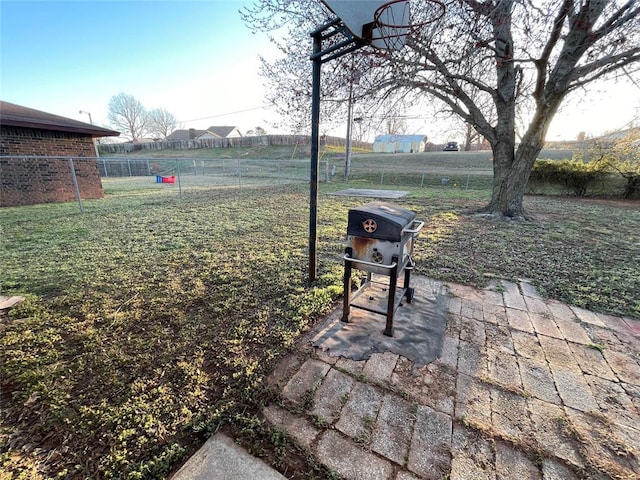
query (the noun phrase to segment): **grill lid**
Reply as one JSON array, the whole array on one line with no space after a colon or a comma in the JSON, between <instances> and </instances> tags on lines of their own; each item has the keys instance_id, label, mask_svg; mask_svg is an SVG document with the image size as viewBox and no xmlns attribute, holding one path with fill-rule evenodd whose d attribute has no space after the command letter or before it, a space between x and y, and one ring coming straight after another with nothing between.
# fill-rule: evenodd
<instances>
[{"instance_id":1,"label":"grill lid","mask_svg":"<svg viewBox=\"0 0 640 480\"><path fill-rule=\"evenodd\" d=\"M348 213L348 223L347 234L353 236L359 236L372 238L389 241L401 241L402 237L402 230L411 224L416 217L416 213L410 210L389 203L381 202L372 202L356 208L350 209Z\"/></svg>"}]
</instances>

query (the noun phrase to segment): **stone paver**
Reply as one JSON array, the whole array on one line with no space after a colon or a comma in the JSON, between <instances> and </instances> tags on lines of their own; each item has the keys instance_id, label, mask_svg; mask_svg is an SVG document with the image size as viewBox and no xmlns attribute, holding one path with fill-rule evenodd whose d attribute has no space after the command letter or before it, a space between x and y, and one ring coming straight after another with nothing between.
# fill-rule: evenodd
<instances>
[{"instance_id":1,"label":"stone paver","mask_svg":"<svg viewBox=\"0 0 640 480\"><path fill-rule=\"evenodd\" d=\"M551 316L551 313L545 301L541 297L537 296L534 297L525 295L524 299L527 306L527 311L531 314L536 314L540 316L547 317ZM521 288L523 285L521 283Z\"/></svg>"},{"instance_id":2,"label":"stone paver","mask_svg":"<svg viewBox=\"0 0 640 480\"><path fill-rule=\"evenodd\" d=\"M295 403L302 403L308 392L312 392L318 387L329 370L331 366L323 362L312 359L308 359L285 386L282 393L283 397Z\"/></svg>"},{"instance_id":3,"label":"stone paver","mask_svg":"<svg viewBox=\"0 0 640 480\"><path fill-rule=\"evenodd\" d=\"M538 335L538 339L552 370L566 370L578 373L582 372L569 347L566 341L542 335Z\"/></svg>"},{"instance_id":4,"label":"stone paver","mask_svg":"<svg viewBox=\"0 0 640 480\"><path fill-rule=\"evenodd\" d=\"M483 311L487 312L489 308L496 307L504 308L504 302L502 294L500 291L497 291L497 282L495 282L489 285L488 285L486 289L480 290L482 297L482 301Z\"/></svg>"},{"instance_id":5,"label":"stone paver","mask_svg":"<svg viewBox=\"0 0 640 480\"><path fill-rule=\"evenodd\" d=\"M582 324L573 319L554 317L555 322L565 339L571 342L579 344L587 344L591 343L591 340Z\"/></svg>"},{"instance_id":6,"label":"stone paver","mask_svg":"<svg viewBox=\"0 0 640 480\"><path fill-rule=\"evenodd\" d=\"M513 308L526 311L527 307L525 300L520 291L518 284L513 283L504 281L503 284L504 287L503 298L505 306L509 308Z\"/></svg>"},{"instance_id":7,"label":"stone paver","mask_svg":"<svg viewBox=\"0 0 640 480\"><path fill-rule=\"evenodd\" d=\"M604 349L603 354L608 364L621 381L634 385L640 386L640 365L632 358L629 355L609 349Z\"/></svg>"},{"instance_id":8,"label":"stone paver","mask_svg":"<svg viewBox=\"0 0 640 480\"><path fill-rule=\"evenodd\" d=\"M519 367L515 356L503 353L492 349L487 349L488 363L488 380L511 390L522 390L522 384Z\"/></svg>"},{"instance_id":9,"label":"stone paver","mask_svg":"<svg viewBox=\"0 0 640 480\"><path fill-rule=\"evenodd\" d=\"M269 423L281 429L296 440L302 447L309 448L318 435L319 431L312 423L305 418L296 415L285 409L272 405L263 408L263 414Z\"/></svg>"},{"instance_id":10,"label":"stone paver","mask_svg":"<svg viewBox=\"0 0 640 480\"><path fill-rule=\"evenodd\" d=\"M478 432L460 424L454 424L453 429L451 447L452 458L450 480L483 479L495 479L495 467L493 447L490 441Z\"/></svg>"},{"instance_id":11,"label":"stone paver","mask_svg":"<svg viewBox=\"0 0 640 480\"><path fill-rule=\"evenodd\" d=\"M621 385L617 382L608 380L595 376L585 376L596 401L602 413L614 422L625 424L635 428L640 428L640 414L634 405L630 397Z\"/></svg>"},{"instance_id":12,"label":"stone paver","mask_svg":"<svg viewBox=\"0 0 640 480\"><path fill-rule=\"evenodd\" d=\"M323 421L331 423L339 417L342 406L346 401L355 381L353 377L332 368L325 377L322 383L317 389L314 398L314 406L310 413Z\"/></svg>"},{"instance_id":13,"label":"stone paver","mask_svg":"<svg viewBox=\"0 0 640 480\"><path fill-rule=\"evenodd\" d=\"M618 337L612 329L595 326L589 326L588 329L590 338L592 339L592 343L597 345L601 345L607 348L611 348L617 350L623 351L624 349L623 343Z\"/></svg>"},{"instance_id":14,"label":"stone paver","mask_svg":"<svg viewBox=\"0 0 640 480\"><path fill-rule=\"evenodd\" d=\"M546 362L540 362L530 359L521 357L518 360L522 380L525 393L530 396L553 404L560 405L561 400L556 388L554 380L550 370Z\"/></svg>"},{"instance_id":15,"label":"stone paver","mask_svg":"<svg viewBox=\"0 0 640 480\"><path fill-rule=\"evenodd\" d=\"M366 362L332 356L330 352L312 352L307 360L281 361L283 372L273 372L269 384L281 389L282 405L270 405L262 411L266 420L286 433L321 463L346 479L449 480L563 480L623 478L640 478L640 366L637 353L640 342L640 320L603 315L542 298L529 282L516 283L493 280L486 290L447 283L450 295L442 307L448 319L440 357L428 365L416 366L406 358L390 352L373 353Z\"/></svg>"},{"instance_id":16,"label":"stone paver","mask_svg":"<svg viewBox=\"0 0 640 480\"><path fill-rule=\"evenodd\" d=\"M342 410L340 418L334 427L345 434L355 439L360 443L368 444L382 401L383 395L381 391L372 385L359 383L353 388L347 402Z\"/></svg>"},{"instance_id":17,"label":"stone paver","mask_svg":"<svg viewBox=\"0 0 640 480\"><path fill-rule=\"evenodd\" d=\"M489 299L489 303L485 303L483 306L483 321L490 324L499 325L504 325L507 323L506 310L502 302L502 295L496 292L491 292L499 299L500 304L492 303L499 301L497 300Z\"/></svg>"},{"instance_id":18,"label":"stone paver","mask_svg":"<svg viewBox=\"0 0 640 480\"><path fill-rule=\"evenodd\" d=\"M597 326L601 327L605 327L604 322L600 319L596 313L592 312L576 306L571 306L571 308L578 319L583 322L588 324Z\"/></svg>"},{"instance_id":19,"label":"stone paver","mask_svg":"<svg viewBox=\"0 0 640 480\"><path fill-rule=\"evenodd\" d=\"M487 348L500 351L507 354L514 355L516 354L510 329L506 326L492 325L485 325L486 343Z\"/></svg>"},{"instance_id":20,"label":"stone paver","mask_svg":"<svg viewBox=\"0 0 640 480\"><path fill-rule=\"evenodd\" d=\"M592 348L586 345L582 344L569 343L569 346L577 362L584 373L597 376L607 380L616 381L617 377L605 359L602 353L596 348Z\"/></svg>"},{"instance_id":21,"label":"stone paver","mask_svg":"<svg viewBox=\"0 0 640 480\"><path fill-rule=\"evenodd\" d=\"M383 480L392 478L393 470L391 462L385 460L366 450L359 448L346 438L337 432L332 430L327 430L322 435L318 443L316 452L319 461L333 470L343 477L348 480L363 480L378 479Z\"/></svg>"},{"instance_id":22,"label":"stone paver","mask_svg":"<svg viewBox=\"0 0 640 480\"><path fill-rule=\"evenodd\" d=\"M442 348L440 357L435 361L453 369L457 369L458 353L459 339L456 337L452 337L446 334L443 339Z\"/></svg>"},{"instance_id":23,"label":"stone paver","mask_svg":"<svg viewBox=\"0 0 640 480\"><path fill-rule=\"evenodd\" d=\"M562 463L561 463L554 459L546 458L542 462L542 470L543 480L579 480L575 473Z\"/></svg>"},{"instance_id":24,"label":"stone paver","mask_svg":"<svg viewBox=\"0 0 640 480\"><path fill-rule=\"evenodd\" d=\"M421 480L410 472L403 471L400 471L397 475L395 480Z\"/></svg>"},{"instance_id":25,"label":"stone paver","mask_svg":"<svg viewBox=\"0 0 640 480\"><path fill-rule=\"evenodd\" d=\"M412 412L412 404L393 394L389 394L384 397L371 439L371 449L375 452L401 465L405 463L405 460L408 453L414 419L414 412Z\"/></svg>"},{"instance_id":26,"label":"stone paver","mask_svg":"<svg viewBox=\"0 0 640 480\"><path fill-rule=\"evenodd\" d=\"M530 319L536 333L543 335L560 339L564 339L564 336L556 324L551 314L541 314L533 311L530 315Z\"/></svg>"},{"instance_id":27,"label":"stone paver","mask_svg":"<svg viewBox=\"0 0 640 480\"><path fill-rule=\"evenodd\" d=\"M449 472L451 463L450 451L452 428L452 421L450 416L435 411L429 407L419 406L416 413L416 418L407 465L409 470L424 478L441 478Z\"/></svg>"},{"instance_id":28,"label":"stone paver","mask_svg":"<svg viewBox=\"0 0 640 480\"><path fill-rule=\"evenodd\" d=\"M523 396L519 395L496 388L491 390L491 404L492 426L502 437L523 442L527 440L531 434L531 427L529 418L527 402Z\"/></svg>"},{"instance_id":29,"label":"stone paver","mask_svg":"<svg viewBox=\"0 0 640 480\"><path fill-rule=\"evenodd\" d=\"M457 379L455 413L456 418L462 418L468 421L487 428L491 428L490 387L478 379L459 373Z\"/></svg>"},{"instance_id":30,"label":"stone paver","mask_svg":"<svg viewBox=\"0 0 640 480\"><path fill-rule=\"evenodd\" d=\"M482 320L483 316L483 310L482 303L479 301L471 300L463 298L462 300L460 316L465 319L473 319Z\"/></svg>"},{"instance_id":31,"label":"stone paver","mask_svg":"<svg viewBox=\"0 0 640 480\"><path fill-rule=\"evenodd\" d=\"M480 377L487 375L487 357L483 347L481 347L474 343L460 341L458 347L458 370L463 374Z\"/></svg>"},{"instance_id":32,"label":"stone paver","mask_svg":"<svg viewBox=\"0 0 640 480\"><path fill-rule=\"evenodd\" d=\"M542 451L546 452L549 457L557 457L574 466L582 468L585 464L579 452L579 446L578 442L569 437L566 431L567 427L567 418L564 408L535 399L528 399L529 408L532 425L532 437Z\"/></svg>"},{"instance_id":33,"label":"stone paver","mask_svg":"<svg viewBox=\"0 0 640 480\"><path fill-rule=\"evenodd\" d=\"M510 480L514 479L521 480L541 480L542 475L535 463L522 451L505 442L500 441L496 443L496 461L496 480Z\"/></svg>"},{"instance_id":34,"label":"stone paver","mask_svg":"<svg viewBox=\"0 0 640 480\"><path fill-rule=\"evenodd\" d=\"M485 322L476 320L470 319L464 323L461 329L459 337L461 341L463 341L481 346L484 346L486 341L485 326Z\"/></svg>"},{"instance_id":35,"label":"stone paver","mask_svg":"<svg viewBox=\"0 0 640 480\"><path fill-rule=\"evenodd\" d=\"M447 307L447 311L451 314L456 316L457 317L461 316L460 315L462 303L460 298L458 297L451 297L448 301ZM453 291L452 294L453 296Z\"/></svg>"},{"instance_id":36,"label":"stone paver","mask_svg":"<svg viewBox=\"0 0 640 480\"><path fill-rule=\"evenodd\" d=\"M559 394L564 404L572 408L586 412L597 412L598 406L586 380L582 374L562 369L558 369L553 366L551 368L553 377Z\"/></svg>"},{"instance_id":37,"label":"stone paver","mask_svg":"<svg viewBox=\"0 0 640 480\"><path fill-rule=\"evenodd\" d=\"M438 411L452 415L454 413L456 389L456 376L448 369L435 363L427 366L421 379L422 383L422 395L420 399L421 403L425 404Z\"/></svg>"},{"instance_id":38,"label":"stone paver","mask_svg":"<svg viewBox=\"0 0 640 480\"><path fill-rule=\"evenodd\" d=\"M507 320L509 326L514 329L523 331L529 333L534 333L534 328L530 318L530 314L526 311L514 308L507 308L506 312Z\"/></svg>"},{"instance_id":39,"label":"stone paver","mask_svg":"<svg viewBox=\"0 0 640 480\"><path fill-rule=\"evenodd\" d=\"M636 456L633 448L629 448L629 444L615 431L607 421L598 416L589 415L573 409L566 409L571 430L580 440L582 444L583 456L587 458L601 470L615 470L616 478L640 478L640 460Z\"/></svg>"},{"instance_id":40,"label":"stone paver","mask_svg":"<svg viewBox=\"0 0 640 480\"><path fill-rule=\"evenodd\" d=\"M175 480L244 480L251 479L274 480L286 480L286 478L259 459L250 455L247 451L238 445L230 438L219 432L210 438L205 443L170 479Z\"/></svg>"},{"instance_id":41,"label":"stone paver","mask_svg":"<svg viewBox=\"0 0 640 480\"><path fill-rule=\"evenodd\" d=\"M348 372L355 375L361 374L366 362L364 360L356 361L348 358L340 357L335 364L335 367Z\"/></svg>"},{"instance_id":42,"label":"stone paver","mask_svg":"<svg viewBox=\"0 0 640 480\"><path fill-rule=\"evenodd\" d=\"M362 373L369 379L374 381L389 382L394 369L398 360L398 355L390 352L386 352L384 353L373 353L365 365Z\"/></svg>"},{"instance_id":43,"label":"stone paver","mask_svg":"<svg viewBox=\"0 0 640 480\"><path fill-rule=\"evenodd\" d=\"M519 331L512 331L511 333L515 351L517 356L534 360L540 363L546 363L545 353L540 344L537 336Z\"/></svg>"}]
</instances>

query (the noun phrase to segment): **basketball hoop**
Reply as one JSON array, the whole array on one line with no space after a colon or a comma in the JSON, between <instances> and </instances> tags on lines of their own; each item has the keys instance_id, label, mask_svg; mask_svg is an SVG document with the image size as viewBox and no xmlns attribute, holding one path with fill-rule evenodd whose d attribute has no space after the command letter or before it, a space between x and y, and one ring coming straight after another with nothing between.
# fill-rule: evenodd
<instances>
[{"instance_id":1,"label":"basketball hoop","mask_svg":"<svg viewBox=\"0 0 640 480\"><path fill-rule=\"evenodd\" d=\"M446 8L442 0L422 0L420 8L416 12L416 8L410 8L410 0L391 0L382 4L375 10L374 21L363 30L366 34L365 38L369 44L377 48L388 50L398 50L403 47L408 36L418 36L426 25L434 23L444 15Z\"/></svg>"}]
</instances>

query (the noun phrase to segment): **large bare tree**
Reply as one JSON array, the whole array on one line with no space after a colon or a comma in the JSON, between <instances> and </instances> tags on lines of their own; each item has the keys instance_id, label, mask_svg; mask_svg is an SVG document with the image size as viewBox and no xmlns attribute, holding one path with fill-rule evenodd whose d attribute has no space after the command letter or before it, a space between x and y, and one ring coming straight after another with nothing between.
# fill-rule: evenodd
<instances>
[{"instance_id":1,"label":"large bare tree","mask_svg":"<svg viewBox=\"0 0 640 480\"><path fill-rule=\"evenodd\" d=\"M439 102L470 125L488 141L493 151L494 174L492 198L482 212L513 218L525 218L523 201L529 174L542 147L551 122L563 102L576 90L586 91L592 82L626 75L638 80L640 53L640 2L632 0L443 0L444 14L438 21L413 31L402 50L394 52L379 65L372 65L366 73L368 91L384 92L404 90L421 92ZM311 9L309 0L256 0L256 12L262 12L262 24L247 22L250 27L265 30L286 24L285 19L297 18L291 28L310 28L301 10L317 13L317 6ZM309 44L298 37L295 41L298 49L290 47L286 57L293 61L308 58ZM412 0L413 18L417 24L434 2ZM320 25L328 16L316 15L315 26ZM333 68L332 74L340 73L340 68ZM521 134L517 144L516 129ZM518 118L525 120L519 126Z\"/></svg>"},{"instance_id":2,"label":"large bare tree","mask_svg":"<svg viewBox=\"0 0 640 480\"><path fill-rule=\"evenodd\" d=\"M121 93L111 97L108 106L108 120L114 128L122 133L131 140L135 141L141 138L147 133L148 119L147 112L141 103L133 96L125 93Z\"/></svg>"},{"instance_id":3,"label":"large bare tree","mask_svg":"<svg viewBox=\"0 0 640 480\"><path fill-rule=\"evenodd\" d=\"M554 116L569 94L597 80L622 75L637 76L640 57L640 5L637 1L593 0L456 0L447 2L444 16L419 36L409 38L409 48L393 56L394 74L386 79L387 88L405 87L419 90L440 100L454 113L474 127L490 143L494 156L493 196L483 212L510 217L524 217L523 199L529 175L537 157L544 144L546 133ZM516 121L519 111L525 120L520 144L516 145Z\"/></svg>"}]
</instances>

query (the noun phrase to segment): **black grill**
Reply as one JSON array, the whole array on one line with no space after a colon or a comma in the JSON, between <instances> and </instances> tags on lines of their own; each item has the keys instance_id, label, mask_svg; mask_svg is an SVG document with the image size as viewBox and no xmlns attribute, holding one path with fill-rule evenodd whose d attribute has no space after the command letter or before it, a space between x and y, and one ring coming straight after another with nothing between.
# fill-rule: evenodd
<instances>
[{"instance_id":1,"label":"black grill","mask_svg":"<svg viewBox=\"0 0 640 480\"><path fill-rule=\"evenodd\" d=\"M349 322L350 308L354 307L377 313L386 315L387 321L384 335L393 336L393 317L404 296L410 304L414 292L410 285L410 275L413 268L412 256L414 242L425 222L417 221L415 212L392 204L381 202L372 202L348 211L347 247L343 258L345 262L343 322ZM367 272L366 281L355 292L351 292L351 278L353 268ZM389 282L374 281L374 274L389 277ZM397 278L404 273L404 281L402 287L397 286ZM366 290L368 295L362 295ZM360 296L366 300L361 301Z\"/></svg>"}]
</instances>

